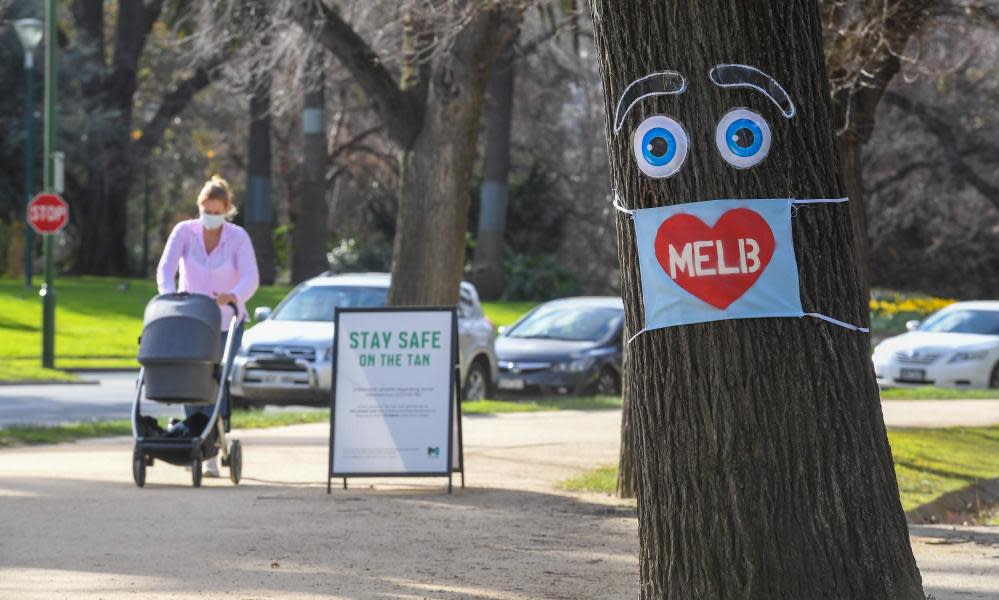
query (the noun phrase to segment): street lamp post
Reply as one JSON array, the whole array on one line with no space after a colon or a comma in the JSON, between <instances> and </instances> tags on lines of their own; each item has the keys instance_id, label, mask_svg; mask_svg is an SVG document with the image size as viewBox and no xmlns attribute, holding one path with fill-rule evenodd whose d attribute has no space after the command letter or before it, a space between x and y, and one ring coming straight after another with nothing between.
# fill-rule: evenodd
<instances>
[{"instance_id":1,"label":"street lamp post","mask_svg":"<svg viewBox=\"0 0 999 600\"><path fill-rule=\"evenodd\" d=\"M45 114L44 128L45 138L44 182L46 190L53 191L55 186L55 160L57 133L58 63L57 45L56 47L58 5L57 0L46 0L45 45L45 92L44 96ZM45 283L40 292L43 299L42 366L46 368L54 368L55 342L55 314L56 300L53 276L53 256L54 250L53 235L44 235L45 275Z\"/></svg>"},{"instance_id":2,"label":"street lamp post","mask_svg":"<svg viewBox=\"0 0 999 600\"><path fill-rule=\"evenodd\" d=\"M33 18L25 18L14 21L14 27L25 53L25 67L27 86L25 129L26 139L25 208L33 195L33 136L34 52L41 40L43 33L43 24L41 20ZM26 225L25 230L24 268L25 286L29 288L32 286L33 266L34 230ZM27 217L25 212L25 226Z\"/></svg>"}]
</instances>

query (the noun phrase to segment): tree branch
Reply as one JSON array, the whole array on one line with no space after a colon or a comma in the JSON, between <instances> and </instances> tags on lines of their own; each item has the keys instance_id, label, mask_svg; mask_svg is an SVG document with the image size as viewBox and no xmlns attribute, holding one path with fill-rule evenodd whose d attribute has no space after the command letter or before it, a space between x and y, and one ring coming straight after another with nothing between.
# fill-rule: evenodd
<instances>
[{"instance_id":1,"label":"tree branch","mask_svg":"<svg viewBox=\"0 0 999 600\"><path fill-rule=\"evenodd\" d=\"M142 136L135 145L135 154L138 160L144 160L149 154L160 142L164 133L175 117L183 111L190 102L196 93L208 86L212 80L211 75L215 68L225 60L221 55L217 55L204 65L200 66L188 77L180 82L165 94L156 113L142 129Z\"/></svg>"},{"instance_id":2,"label":"tree branch","mask_svg":"<svg viewBox=\"0 0 999 600\"><path fill-rule=\"evenodd\" d=\"M884 96L885 101L919 119L927 130L940 141L944 157L953 170L955 174L973 187L995 206L999 208L999 187L986 180L968 163L963 158L952 126L941 119L930 109L917 101L893 91L887 91ZM999 155L999 148L984 146L990 149L992 154Z\"/></svg>"},{"instance_id":3,"label":"tree branch","mask_svg":"<svg viewBox=\"0 0 999 600\"><path fill-rule=\"evenodd\" d=\"M390 72L385 67L380 58L340 15L323 0L313 2L302 2L294 11L294 16L301 27L329 50L349 72L368 97L373 101L390 137L404 147L410 146L422 127L426 99L418 96L419 85L412 94L402 90Z\"/></svg>"}]
</instances>

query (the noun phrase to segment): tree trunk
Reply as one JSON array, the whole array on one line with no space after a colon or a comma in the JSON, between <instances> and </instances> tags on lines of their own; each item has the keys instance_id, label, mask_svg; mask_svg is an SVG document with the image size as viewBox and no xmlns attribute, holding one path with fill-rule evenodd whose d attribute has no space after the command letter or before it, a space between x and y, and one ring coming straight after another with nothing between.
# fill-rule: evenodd
<instances>
[{"instance_id":1,"label":"tree trunk","mask_svg":"<svg viewBox=\"0 0 999 600\"><path fill-rule=\"evenodd\" d=\"M201 65L159 98L159 107L153 118L137 126L140 136L133 139L133 104L138 85L139 64L153 26L163 7L163 1L140 2L120 0L115 7L101 0L75 0L72 9L76 33L72 43L78 77L82 77L79 94L73 98L98 120L93 126L96 132L86 144L86 162L83 166L87 175L77 189L73 221L78 224L79 243L74 259L74 271L87 274L123 275L128 272L126 240L127 216L135 167L144 163L174 117L182 111L196 92L208 85L210 79L205 65ZM113 51L105 38L105 10L116 11ZM223 60L221 54L210 62L212 67Z\"/></svg>"},{"instance_id":2,"label":"tree trunk","mask_svg":"<svg viewBox=\"0 0 999 600\"><path fill-rule=\"evenodd\" d=\"M622 413L621 432L616 493L621 498L636 498L637 476L634 431L632 424L630 401L635 394L631 389L631 384L634 379L629 374L631 355L630 347L626 344L623 351L621 389L622 395ZM630 329L624 328L624 340L631 339ZM624 235L618 234L619 241L625 239ZM620 221L619 226L624 223Z\"/></svg>"},{"instance_id":3,"label":"tree trunk","mask_svg":"<svg viewBox=\"0 0 999 600\"><path fill-rule=\"evenodd\" d=\"M871 363L868 337L815 319L773 318L702 323L645 332L632 343L629 365L630 413L638 478L641 598L756 598L769 600L815 598L923 600L920 577L909 544ZM671 69L684 73L689 87L683 95L646 98L633 108L618 136L607 126L613 186L630 209L723 198L835 198L843 196L823 58L821 25L815 1L709 0L682 2L592 0L591 7L609 117L627 84L656 70ZM847 321L862 322L867 308L859 296L852 226L846 206L820 205L799 209L792 223L803 306ZM632 134L642 118L659 113L678 119L690 134L691 150L684 167L670 179L652 179L641 174L632 156ZM766 160L750 170L727 167L715 149L714 130L722 114L745 105L765 116L773 131L773 144ZM794 98L799 114L788 121L758 92L748 89L721 89L708 82L709 69L722 62L753 65L774 76ZM630 330L642 324L641 284L632 225L627 221L619 227L622 290Z\"/></svg>"},{"instance_id":4,"label":"tree trunk","mask_svg":"<svg viewBox=\"0 0 999 600\"><path fill-rule=\"evenodd\" d=\"M435 63L429 86L423 125L412 145L402 151L400 159L402 184L393 253L392 280L388 301L392 305L438 305L457 304L458 286L464 271L465 235L468 229L469 185L476 153L476 142L489 67L515 29L500 8L484 8L475 12L451 45Z\"/></svg>"},{"instance_id":5,"label":"tree trunk","mask_svg":"<svg viewBox=\"0 0 999 600\"><path fill-rule=\"evenodd\" d=\"M480 297L484 300L494 300L502 296L505 286L505 272L503 262L504 234L506 218L510 161L510 140L514 94L515 64L513 57L512 40L493 65L486 96L484 177L480 192L480 204L475 253L470 279L477 287Z\"/></svg>"},{"instance_id":6,"label":"tree trunk","mask_svg":"<svg viewBox=\"0 0 999 600\"><path fill-rule=\"evenodd\" d=\"M870 241L868 231L863 176L863 147L866 141L861 142L852 137L840 137L839 146L841 158L841 173L846 194L850 201L850 216L856 248L858 284L861 296L865 298L870 298ZM862 322L866 325L869 321L869 317Z\"/></svg>"},{"instance_id":7,"label":"tree trunk","mask_svg":"<svg viewBox=\"0 0 999 600\"><path fill-rule=\"evenodd\" d=\"M296 199L295 224L293 232L293 244L292 279L295 284L328 270L327 247L327 236L328 206L326 198L327 140L324 114L325 104L324 86L325 80L325 49L317 48L310 55L306 72L307 78L303 112L304 152L301 193Z\"/></svg>"},{"instance_id":8,"label":"tree trunk","mask_svg":"<svg viewBox=\"0 0 999 600\"><path fill-rule=\"evenodd\" d=\"M107 127L95 137L88 159L88 177L84 195L79 204L80 216L76 219L79 224L80 251L75 254L74 268L77 272L104 275L127 275L126 229L126 214L127 201L130 196L130 183L133 160L128 151L129 145L128 133L131 113L122 116L122 121Z\"/></svg>"},{"instance_id":9,"label":"tree trunk","mask_svg":"<svg viewBox=\"0 0 999 600\"><path fill-rule=\"evenodd\" d=\"M274 220L272 189L271 115L270 106L271 80L269 73L263 72L254 78L250 101L250 129L248 139L248 158L244 224L253 244L257 259L261 284L272 285L276 277L275 254L272 235Z\"/></svg>"},{"instance_id":10,"label":"tree trunk","mask_svg":"<svg viewBox=\"0 0 999 600\"><path fill-rule=\"evenodd\" d=\"M849 201L857 256L858 285L865 300L870 297L870 241L867 229L866 201L864 196L862 151L873 132L877 109L887 88L901 69L902 61L900 57L905 51L911 38L917 34L942 0L895 0L890 6L881 0L864 0L855 4L855 12L847 12L859 21L852 23L829 23L833 28L844 26L847 43L831 46L827 64L836 77L846 78L850 83L834 95L832 119L839 136L839 147L841 158L841 175ZM858 37L858 31L866 32Z\"/></svg>"}]
</instances>

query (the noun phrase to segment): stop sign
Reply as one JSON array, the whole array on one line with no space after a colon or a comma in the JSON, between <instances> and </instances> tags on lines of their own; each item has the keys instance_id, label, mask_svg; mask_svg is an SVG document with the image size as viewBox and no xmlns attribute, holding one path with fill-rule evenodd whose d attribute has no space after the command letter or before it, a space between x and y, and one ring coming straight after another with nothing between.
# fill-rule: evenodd
<instances>
[{"instance_id":1,"label":"stop sign","mask_svg":"<svg viewBox=\"0 0 999 600\"><path fill-rule=\"evenodd\" d=\"M39 193L29 203L27 209L27 216L30 226L37 232L41 234L53 234L58 233L64 228L68 221L69 211L69 206L59 194L47 193Z\"/></svg>"}]
</instances>

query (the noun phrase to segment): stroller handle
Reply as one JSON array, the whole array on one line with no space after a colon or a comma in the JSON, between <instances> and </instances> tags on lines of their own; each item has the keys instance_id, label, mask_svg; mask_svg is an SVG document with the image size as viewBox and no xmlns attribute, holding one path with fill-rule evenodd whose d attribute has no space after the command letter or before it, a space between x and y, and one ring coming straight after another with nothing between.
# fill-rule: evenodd
<instances>
[{"instance_id":1,"label":"stroller handle","mask_svg":"<svg viewBox=\"0 0 999 600\"><path fill-rule=\"evenodd\" d=\"M240 318L240 312L238 307L235 302L228 302L227 304L233 311L233 320L238 320L238 324L242 324L245 319Z\"/></svg>"}]
</instances>

